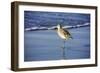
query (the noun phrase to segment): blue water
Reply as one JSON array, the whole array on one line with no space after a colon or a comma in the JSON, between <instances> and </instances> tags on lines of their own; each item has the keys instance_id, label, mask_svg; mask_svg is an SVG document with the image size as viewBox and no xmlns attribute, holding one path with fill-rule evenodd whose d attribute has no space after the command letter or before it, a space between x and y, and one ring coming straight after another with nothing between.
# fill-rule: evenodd
<instances>
[{"instance_id":1,"label":"blue water","mask_svg":"<svg viewBox=\"0 0 100 73\"><path fill-rule=\"evenodd\" d=\"M83 59L90 58L90 28L88 25L87 27L83 27L71 29L69 29L69 31L71 34L73 38L74 39L70 39L66 41L65 46L65 58L63 58L63 50L62 48L63 44L63 40L60 38L55 30L46 30L30 31L25 31L24 34L24 41L25 39L24 46L24 61L37 61L52 60L69 59Z\"/></svg>"},{"instance_id":2,"label":"blue water","mask_svg":"<svg viewBox=\"0 0 100 73\"><path fill-rule=\"evenodd\" d=\"M88 22L89 24L90 22L90 14L86 13L73 13L69 12L71 13L67 12L55 12L41 11L26 11L28 10L24 11L24 22L25 28L28 28L36 26L49 27L56 26L58 24L62 24L62 26L66 26L66 25L70 26L74 26L78 24L82 25L83 24Z\"/></svg>"}]
</instances>

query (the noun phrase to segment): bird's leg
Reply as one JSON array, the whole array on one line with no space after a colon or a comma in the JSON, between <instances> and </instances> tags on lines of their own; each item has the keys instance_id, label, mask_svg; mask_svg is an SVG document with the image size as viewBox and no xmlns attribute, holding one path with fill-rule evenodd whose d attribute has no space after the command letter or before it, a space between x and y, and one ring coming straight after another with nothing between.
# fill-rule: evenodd
<instances>
[{"instance_id":1,"label":"bird's leg","mask_svg":"<svg viewBox=\"0 0 100 73\"><path fill-rule=\"evenodd\" d=\"M64 46L63 46L65 49L65 39L64 42Z\"/></svg>"},{"instance_id":2,"label":"bird's leg","mask_svg":"<svg viewBox=\"0 0 100 73\"><path fill-rule=\"evenodd\" d=\"M63 57L64 60L65 58L65 40L63 40L63 45L62 50L63 52L62 51Z\"/></svg>"}]
</instances>

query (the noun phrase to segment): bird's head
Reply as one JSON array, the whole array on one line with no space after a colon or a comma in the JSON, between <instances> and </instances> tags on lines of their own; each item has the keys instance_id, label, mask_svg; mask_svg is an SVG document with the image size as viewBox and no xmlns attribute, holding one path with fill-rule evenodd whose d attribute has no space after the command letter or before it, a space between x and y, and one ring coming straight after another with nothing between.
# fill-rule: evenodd
<instances>
[{"instance_id":1,"label":"bird's head","mask_svg":"<svg viewBox=\"0 0 100 73\"><path fill-rule=\"evenodd\" d=\"M62 27L59 23L57 26L58 29Z\"/></svg>"}]
</instances>

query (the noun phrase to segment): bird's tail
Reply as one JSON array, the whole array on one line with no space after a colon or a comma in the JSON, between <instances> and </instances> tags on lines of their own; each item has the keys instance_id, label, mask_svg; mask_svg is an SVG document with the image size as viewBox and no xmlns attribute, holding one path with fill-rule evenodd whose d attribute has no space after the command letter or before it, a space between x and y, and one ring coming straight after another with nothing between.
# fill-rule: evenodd
<instances>
[{"instance_id":1,"label":"bird's tail","mask_svg":"<svg viewBox=\"0 0 100 73\"><path fill-rule=\"evenodd\" d=\"M70 36L71 39L74 39L72 38L74 37Z\"/></svg>"}]
</instances>

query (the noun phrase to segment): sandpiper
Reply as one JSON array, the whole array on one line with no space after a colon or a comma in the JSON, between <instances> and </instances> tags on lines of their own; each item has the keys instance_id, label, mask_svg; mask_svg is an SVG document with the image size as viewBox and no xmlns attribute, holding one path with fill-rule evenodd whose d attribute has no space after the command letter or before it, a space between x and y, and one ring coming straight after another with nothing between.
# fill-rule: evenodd
<instances>
[{"instance_id":1,"label":"sandpiper","mask_svg":"<svg viewBox=\"0 0 100 73\"><path fill-rule=\"evenodd\" d=\"M57 32L60 37L64 40L68 40L69 38L73 38L72 37L68 30L63 29L61 25L59 23L57 26Z\"/></svg>"},{"instance_id":2,"label":"sandpiper","mask_svg":"<svg viewBox=\"0 0 100 73\"><path fill-rule=\"evenodd\" d=\"M69 39L69 38L73 38L72 37L68 30L66 28L66 30L62 28L62 27L59 23L57 26L57 32L60 38L62 38L64 42L64 44L62 48L63 50L63 58L65 58L65 49L64 51L65 47L65 41Z\"/></svg>"}]
</instances>

